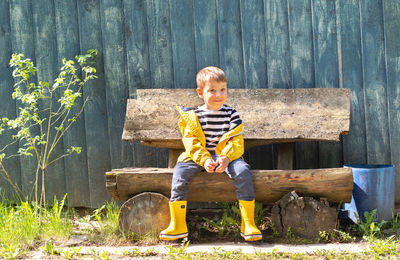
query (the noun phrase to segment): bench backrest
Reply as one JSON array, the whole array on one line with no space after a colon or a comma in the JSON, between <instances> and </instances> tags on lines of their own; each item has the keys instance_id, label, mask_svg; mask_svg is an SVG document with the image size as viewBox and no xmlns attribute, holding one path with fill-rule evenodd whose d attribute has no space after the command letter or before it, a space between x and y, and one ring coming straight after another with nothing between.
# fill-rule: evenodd
<instances>
[{"instance_id":1,"label":"bench backrest","mask_svg":"<svg viewBox=\"0 0 400 260\"><path fill-rule=\"evenodd\" d=\"M266 143L303 141L307 140L330 141L339 141L340 135L348 133L350 122L350 90L341 88L308 88L306 89L229 89L227 104L235 108L239 113L244 125L243 136L246 142L262 145ZM181 135L177 126L179 114L175 106L193 107L202 104L202 100L197 96L195 89L138 89L137 94L137 99L128 99L126 116L122 139L126 141L140 141L144 144L160 147L177 148L182 148Z\"/></svg>"}]
</instances>

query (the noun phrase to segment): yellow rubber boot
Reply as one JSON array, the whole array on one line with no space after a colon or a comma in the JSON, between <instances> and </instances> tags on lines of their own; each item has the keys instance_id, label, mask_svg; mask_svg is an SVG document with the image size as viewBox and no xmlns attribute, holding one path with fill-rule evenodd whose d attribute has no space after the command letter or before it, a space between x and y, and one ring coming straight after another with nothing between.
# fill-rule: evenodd
<instances>
[{"instance_id":1,"label":"yellow rubber boot","mask_svg":"<svg viewBox=\"0 0 400 260\"><path fill-rule=\"evenodd\" d=\"M239 205L242 219L241 230L241 236L247 241L253 241L260 240L262 239L262 235L260 231L256 226L254 220L254 215L255 201L247 201L239 200Z\"/></svg>"},{"instance_id":2,"label":"yellow rubber boot","mask_svg":"<svg viewBox=\"0 0 400 260\"><path fill-rule=\"evenodd\" d=\"M170 200L169 204L170 212L170 223L166 230L161 231L159 236L161 240L176 240L182 238L184 238L188 236L188 231L186 223L186 213L187 201L179 201L171 202Z\"/></svg>"}]
</instances>

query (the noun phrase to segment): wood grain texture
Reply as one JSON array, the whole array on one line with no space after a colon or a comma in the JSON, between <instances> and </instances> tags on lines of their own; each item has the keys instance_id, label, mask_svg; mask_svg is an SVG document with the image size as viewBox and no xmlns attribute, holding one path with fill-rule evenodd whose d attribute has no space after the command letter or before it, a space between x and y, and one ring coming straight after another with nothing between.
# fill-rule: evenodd
<instances>
[{"instance_id":1,"label":"wood grain texture","mask_svg":"<svg viewBox=\"0 0 400 260\"><path fill-rule=\"evenodd\" d=\"M273 140L269 142L307 140L339 140L339 135L348 131L349 125L349 91L345 89L298 89L294 90L276 89L236 89L230 91L228 104L232 105L239 113L245 127L243 133L244 139L255 140ZM147 141L162 141L180 143L181 136L177 126L179 115L176 105L193 106L200 104L193 100L194 90L170 90L158 89L156 90L138 90L138 99L129 99L128 103L123 136L123 140L128 141L138 140Z\"/></svg>"},{"instance_id":2,"label":"wood grain texture","mask_svg":"<svg viewBox=\"0 0 400 260\"><path fill-rule=\"evenodd\" d=\"M389 135L389 128L386 86L387 82L385 68L385 49L383 19L382 1L360 1L361 29L362 59L364 80L365 110L366 137L367 141L367 162L371 164L389 164L391 161Z\"/></svg>"},{"instance_id":3,"label":"wood grain texture","mask_svg":"<svg viewBox=\"0 0 400 260\"><path fill-rule=\"evenodd\" d=\"M219 66L220 63L219 58L218 29L217 12L217 5L216 0L198 0L194 2L194 13L195 41L196 55L197 71L207 66ZM205 5L208 8L204 8Z\"/></svg>"},{"instance_id":4,"label":"wood grain texture","mask_svg":"<svg viewBox=\"0 0 400 260\"><path fill-rule=\"evenodd\" d=\"M83 97L89 99L85 107L84 115L85 117L86 144L88 164L89 187L91 195L91 207L98 207L104 204L104 201L111 199L105 190L105 179L103 173L111 168L109 137L107 119L106 94L104 74L103 53L103 49L101 32L100 3L98 0L86 0L84 1L78 1L78 6L80 41L80 47L82 54L90 49L97 49L99 54L96 60L97 79L90 81L83 92Z\"/></svg>"},{"instance_id":5,"label":"wood grain texture","mask_svg":"<svg viewBox=\"0 0 400 260\"><path fill-rule=\"evenodd\" d=\"M303 196L320 197L326 197L331 202L350 202L352 196L353 182L353 177L351 168L331 168L329 169L295 170L252 170L256 200L263 202L274 202L278 200L287 193L294 190L299 194ZM125 200L139 193L148 191L157 192L169 197L170 193L173 169L163 168L126 168L122 169L117 169L106 173L107 179L107 184L114 199ZM195 202L229 202L236 201L236 195L233 183L226 174L211 174L203 172L196 175L190 182L189 187L187 200Z\"/></svg>"},{"instance_id":6,"label":"wood grain texture","mask_svg":"<svg viewBox=\"0 0 400 260\"><path fill-rule=\"evenodd\" d=\"M339 88L339 74L338 55L336 19L332 14L336 12L335 1L316 0L312 2L313 27L315 74L315 86L325 88ZM336 142L320 142L318 144L319 160L318 164L320 168L333 167L339 167L343 165L342 158L342 146L340 142L334 143Z\"/></svg>"},{"instance_id":7,"label":"wood grain texture","mask_svg":"<svg viewBox=\"0 0 400 260\"><path fill-rule=\"evenodd\" d=\"M386 45L387 75L387 92L389 111L389 115L390 129L389 129L391 149L391 163L396 166L395 169L395 187L400 187L400 163L400 87L399 89L400 81L400 35L398 32L398 28L400 28L400 1L384 1L385 32ZM395 197L400 199L400 189L397 188Z\"/></svg>"},{"instance_id":8,"label":"wood grain texture","mask_svg":"<svg viewBox=\"0 0 400 260\"><path fill-rule=\"evenodd\" d=\"M288 2L279 0L265 0L264 5L266 40L267 57L268 85L269 88L291 88L292 84L291 61L291 54L290 50L291 48L289 40L288 9Z\"/></svg>"},{"instance_id":9,"label":"wood grain texture","mask_svg":"<svg viewBox=\"0 0 400 260\"><path fill-rule=\"evenodd\" d=\"M291 51L291 53L292 88L315 88L315 74L313 48L312 9L311 0L288 0L289 32ZM300 169L318 168L318 146L316 142L308 142L306 143L299 143L295 144L295 151L296 157L295 164L295 168Z\"/></svg>"},{"instance_id":10,"label":"wood grain texture","mask_svg":"<svg viewBox=\"0 0 400 260\"><path fill-rule=\"evenodd\" d=\"M108 0L102 0L101 5L102 39L104 55L104 66L106 90L107 110L108 127L111 162L112 168L124 167L132 164L132 151L129 145L121 142L121 137L124 121L123 119L126 108L125 100L129 97L129 91L127 83L126 70L126 62L124 19L122 2L116 2Z\"/></svg>"},{"instance_id":11,"label":"wood grain texture","mask_svg":"<svg viewBox=\"0 0 400 260\"><path fill-rule=\"evenodd\" d=\"M135 235L148 235L150 234L158 236L161 231L168 227L170 221L169 210L169 202L168 198L161 194L152 192L144 192L126 201L120 208L119 221L119 229L128 236Z\"/></svg>"},{"instance_id":12,"label":"wood grain texture","mask_svg":"<svg viewBox=\"0 0 400 260\"><path fill-rule=\"evenodd\" d=\"M197 72L196 63L195 45L193 16L193 2L185 0L169 0L170 8L170 14L171 34L174 80L174 88L196 88L195 76Z\"/></svg>"},{"instance_id":13,"label":"wood grain texture","mask_svg":"<svg viewBox=\"0 0 400 260\"><path fill-rule=\"evenodd\" d=\"M343 88L351 88L351 118L349 135L343 137L343 155L345 164L354 163L367 163L366 152L365 116L363 77L362 66L362 50L360 38L361 33L360 29L360 19L359 15L353 15L360 13L358 0L339 0L338 4L340 28L341 48L342 55L343 83Z\"/></svg>"},{"instance_id":14,"label":"wood grain texture","mask_svg":"<svg viewBox=\"0 0 400 260\"><path fill-rule=\"evenodd\" d=\"M90 205L90 200L89 179L87 173L87 157L85 133L85 126L84 117L82 114L65 134L63 138L64 144L64 153L72 146L78 146L83 148L80 154L73 154L64 158L65 167L67 202L69 206L83 206ZM58 68L62 67L62 59L74 60L75 56L80 54L79 37L78 11L76 1L71 1L55 0L55 14L57 34L58 58ZM83 104L83 99L77 99L76 102L77 105L70 110L75 114L78 114Z\"/></svg>"},{"instance_id":15,"label":"wood grain texture","mask_svg":"<svg viewBox=\"0 0 400 260\"><path fill-rule=\"evenodd\" d=\"M35 61L35 46L33 41L34 37L33 11L32 10L31 1L26 0L22 1L14 0L10 0L10 15L11 37L12 53L23 53L25 57L29 58ZM34 192L33 184L35 180L35 174L37 163L35 158L24 156L20 158L21 180L21 188L23 193L27 196L31 197L34 195L33 190ZM21 102L16 102L16 112L20 103ZM38 78L34 76L31 78L33 82Z\"/></svg>"},{"instance_id":16,"label":"wood grain texture","mask_svg":"<svg viewBox=\"0 0 400 260\"><path fill-rule=\"evenodd\" d=\"M172 51L171 38L170 15L169 1L163 1L151 0L149 1L145 1L147 14L147 25L149 41L149 52L151 72L151 76L152 88L173 88L174 84L173 66Z\"/></svg>"},{"instance_id":17,"label":"wood grain texture","mask_svg":"<svg viewBox=\"0 0 400 260\"><path fill-rule=\"evenodd\" d=\"M0 2L0 22L1 26L0 35L0 46L2 46L2 50L0 53L0 97L2 97L1 103L0 118L6 117L11 118L15 118L16 114L16 106L15 101L11 98L14 82L12 76L12 70L8 65L12 54L11 37L9 0ZM13 182L19 187L21 187L21 175L20 162L19 158L12 158L3 161L7 170L8 170ZM6 198L10 198L14 203L16 197L12 187L2 176L0 171L0 192L3 193ZM0 150L12 141L12 133L7 131L2 133L0 140ZM16 154L18 150L18 145L16 144L3 151L8 155Z\"/></svg>"},{"instance_id":18,"label":"wood grain texture","mask_svg":"<svg viewBox=\"0 0 400 260\"><path fill-rule=\"evenodd\" d=\"M217 0L217 9L218 31L220 66L224 71L228 79L228 88L243 88L244 86L243 52L241 24L240 17L240 4L239 0Z\"/></svg>"}]
</instances>

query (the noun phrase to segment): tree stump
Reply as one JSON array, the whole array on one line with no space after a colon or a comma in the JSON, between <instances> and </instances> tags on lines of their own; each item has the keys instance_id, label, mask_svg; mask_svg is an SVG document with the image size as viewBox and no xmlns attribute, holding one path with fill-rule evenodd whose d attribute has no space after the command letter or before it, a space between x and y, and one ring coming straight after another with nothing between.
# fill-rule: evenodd
<instances>
[{"instance_id":1,"label":"tree stump","mask_svg":"<svg viewBox=\"0 0 400 260\"><path fill-rule=\"evenodd\" d=\"M159 193L147 192L143 192L127 200L121 207L119 217L119 227L122 232L129 236L132 235L145 235L150 233L154 235L158 235L160 231L168 227L170 221L169 208L169 201L167 197Z\"/></svg>"},{"instance_id":2,"label":"tree stump","mask_svg":"<svg viewBox=\"0 0 400 260\"><path fill-rule=\"evenodd\" d=\"M272 221L278 232L282 235L286 234L289 228L290 228L293 233L301 237L310 238L317 238L320 231L332 232L336 228L337 222L337 215L335 207L330 207L328 201L324 198L322 198L318 201L310 197L299 197L294 190L284 196L278 201L274 205L272 209Z\"/></svg>"}]
</instances>

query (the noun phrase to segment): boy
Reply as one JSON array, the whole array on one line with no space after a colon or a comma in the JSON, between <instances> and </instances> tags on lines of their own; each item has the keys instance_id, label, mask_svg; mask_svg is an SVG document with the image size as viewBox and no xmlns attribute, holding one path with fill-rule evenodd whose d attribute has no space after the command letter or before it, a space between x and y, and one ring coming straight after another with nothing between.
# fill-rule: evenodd
<instances>
[{"instance_id":1,"label":"boy","mask_svg":"<svg viewBox=\"0 0 400 260\"><path fill-rule=\"evenodd\" d=\"M227 98L227 80L223 71L216 67L206 67L196 75L197 93L204 101L204 105L194 108L179 108L180 113L179 128L182 134L182 141L186 150L180 156L173 172L173 176L170 203L169 201L171 221L168 227L160 233L160 240L174 240L187 237L188 233L186 222L186 211L187 203L186 199L189 182L196 173L205 170L210 173L221 173L225 171L234 183L242 217L241 230L241 236L247 241L253 241L262 239L261 233L254 223L254 212L255 198L250 167L241 157L244 151L244 143L242 135L242 123L237 112L231 107L224 104Z\"/></svg>"}]
</instances>

